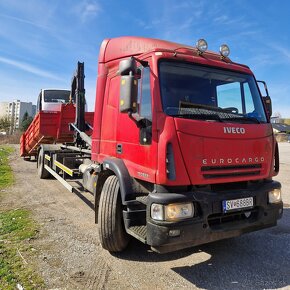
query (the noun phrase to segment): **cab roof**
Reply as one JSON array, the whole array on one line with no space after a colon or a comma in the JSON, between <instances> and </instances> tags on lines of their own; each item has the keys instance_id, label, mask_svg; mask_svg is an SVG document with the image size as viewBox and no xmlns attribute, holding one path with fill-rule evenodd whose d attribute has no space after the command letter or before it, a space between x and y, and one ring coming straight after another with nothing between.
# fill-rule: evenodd
<instances>
[{"instance_id":1,"label":"cab roof","mask_svg":"<svg viewBox=\"0 0 290 290\"><path fill-rule=\"evenodd\" d=\"M152 51L162 51L167 50L167 51L188 53L197 52L196 47L173 42L158 39L130 36L121 37L108 39L103 40L100 51L99 59L99 63L103 63L111 61L117 59L126 58L124 57L134 56L146 53ZM207 51L203 54L210 54L219 58L220 58L220 54L211 51Z\"/></svg>"},{"instance_id":2,"label":"cab roof","mask_svg":"<svg viewBox=\"0 0 290 290\"><path fill-rule=\"evenodd\" d=\"M193 47L187 46L172 42L151 38L135 37L129 36L121 37L109 39L105 39L102 43L100 51L99 60L100 63L103 63L122 58L126 57L139 55L150 51L159 49L160 50L171 50L173 51L181 47L190 49L194 49Z\"/></svg>"},{"instance_id":3,"label":"cab roof","mask_svg":"<svg viewBox=\"0 0 290 290\"><path fill-rule=\"evenodd\" d=\"M136 56L150 52L155 51L165 51L174 53L178 53L199 56L198 51L196 47L173 42L157 39L132 36L125 36L116 38L106 39L102 42L99 55L99 63L106 63L114 60L121 59L132 56ZM233 62L227 57L223 62L219 53L213 52L208 50L202 54L207 60L211 60L220 65L223 66L227 63L232 64L235 69L240 69L248 71L249 67L245 65Z\"/></svg>"}]
</instances>

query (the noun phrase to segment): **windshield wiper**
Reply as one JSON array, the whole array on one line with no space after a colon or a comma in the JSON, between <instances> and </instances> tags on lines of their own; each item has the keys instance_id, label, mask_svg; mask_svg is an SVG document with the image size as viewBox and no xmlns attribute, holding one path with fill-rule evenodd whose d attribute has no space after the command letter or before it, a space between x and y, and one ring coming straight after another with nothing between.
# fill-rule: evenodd
<instances>
[{"instance_id":1,"label":"windshield wiper","mask_svg":"<svg viewBox=\"0 0 290 290\"><path fill-rule=\"evenodd\" d=\"M242 117L238 116L236 117L232 116L230 117L226 117L220 118L224 121L236 121L247 122L259 124L261 123L258 119L254 117L250 117L244 116Z\"/></svg>"},{"instance_id":2,"label":"windshield wiper","mask_svg":"<svg viewBox=\"0 0 290 290\"><path fill-rule=\"evenodd\" d=\"M214 114L182 114L174 114L170 115L173 117L177 117L190 119L207 120L215 120L220 122L224 122L223 121L218 115Z\"/></svg>"}]
</instances>

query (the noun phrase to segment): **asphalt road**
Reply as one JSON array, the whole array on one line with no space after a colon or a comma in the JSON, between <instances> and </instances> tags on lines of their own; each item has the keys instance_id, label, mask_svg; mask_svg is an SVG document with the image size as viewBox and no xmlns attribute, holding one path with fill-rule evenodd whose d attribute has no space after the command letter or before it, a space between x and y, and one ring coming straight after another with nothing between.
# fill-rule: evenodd
<instances>
[{"instance_id":1,"label":"asphalt road","mask_svg":"<svg viewBox=\"0 0 290 290\"><path fill-rule=\"evenodd\" d=\"M15 184L1 202L0 207L8 208L21 206L32 210L34 217L41 226L38 239L31 241L32 247L36 249L38 270L45 280L48 289L198 289L290 289L290 143L281 143L280 148L280 158L281 164L280 173L276 179L282 182L285 206L283 218L278 222L278 226L245 235L241 237L225 240L173 253L161 255L153 252L145 245L133 240L126 251L116 255L112 255L101 248L92 210L78 197L69 192L56 180L40 180L37 176L35 162L24 162L15 154L12 164L16 180Z\"/></svg>"}]
</instances>

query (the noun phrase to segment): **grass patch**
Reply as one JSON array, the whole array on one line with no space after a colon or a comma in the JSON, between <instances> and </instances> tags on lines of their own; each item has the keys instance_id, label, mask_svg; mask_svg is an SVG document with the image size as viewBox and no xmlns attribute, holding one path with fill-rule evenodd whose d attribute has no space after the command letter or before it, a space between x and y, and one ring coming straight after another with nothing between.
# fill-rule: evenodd
<instances>
[{"instance_id":1,"label":"grass patch","mask_svg":"<svg viewBox=\"0 0 290 290\"><path fill-rule=\"evenodd\" d=\"M16 285L19 284L26 289L44 289L44 282L34 271L29 260L30 256L32 255L34 250L29 244L29 240L35 238L37 233L37 227L34 221L30 217L29 211L22 209L18 209L2 212L0 212L0 289L15 289Z\"/></svg>"},{"instance_id":2,"label":"grass patch","mask_svg":"<svg viewBox=\"0 0 290 290\"><path fill-rule=\"evenodd\" d=\"M25 290L30 289L44 289L44 281L35 273L30 259L33 255L35 250L31 246L29 241L37 236L37 224L31 219L29 210L21 209L14 209L16 210L0 211L0 289L14 290L19 283ZM13 148L6 146L0 146L0 191L13 184L13 175L8 161L8 156L13 152Z\"/></svg>"},{"instance_id":3,"label":"grass patch","mask_svg":"<svg viewBox=\"0 0 290 290\"><path fill-rule=\"evenodd\" d=\"M12 171L9 165L8 161L8 157L14 150L13 148L6 146L0 146L0 190L4 189L4 188L9 186L12 185L13 181L13 176Z\"/></svg>"}]
</instances>

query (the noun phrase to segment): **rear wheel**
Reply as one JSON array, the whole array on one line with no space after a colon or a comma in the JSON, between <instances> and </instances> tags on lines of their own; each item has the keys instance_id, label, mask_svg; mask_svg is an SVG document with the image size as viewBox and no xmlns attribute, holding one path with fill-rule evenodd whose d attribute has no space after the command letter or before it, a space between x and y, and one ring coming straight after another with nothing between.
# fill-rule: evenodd
<instances>
[{"instance_id":1,"label":"rear wheel","mask_svg":"<svg viewBox=\"0 0 290 290\"><path fill-rule=\"evenodd\" d=\"M103 187L101 194L98 212L98 223L100 240L103 248L111 252L119 252L123 250L127 247L129 240L129 236L126 232L124 226L122 212L122 204L121 200L119 182L117 177L111 174L106 180Z\"/></svg>"},{"instance_id":2,"label":"rear wheel","mask_svg":"<svg viewBox=\"0 0 290 290\"><path fill-rule=\"evenodd\" d=\"M42 179L46 179L50 177L50 173L44 168L44 151L42 147L39 152L37 162L38 172L38 176Z\"/></svg>"}]
</instances>

